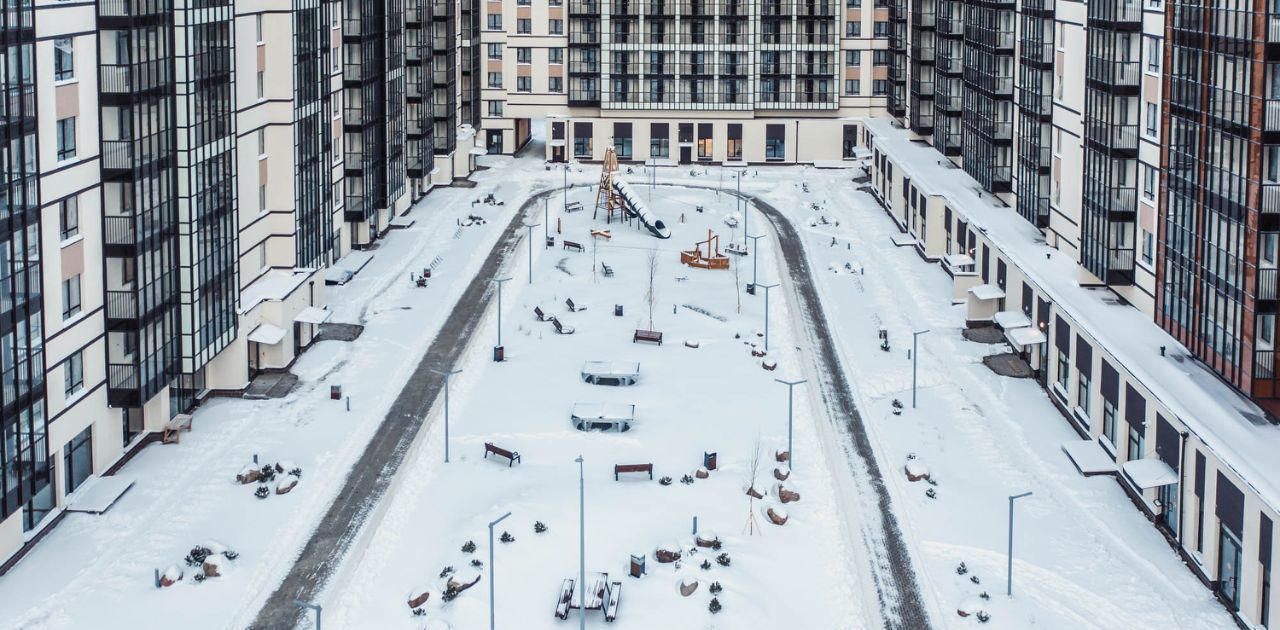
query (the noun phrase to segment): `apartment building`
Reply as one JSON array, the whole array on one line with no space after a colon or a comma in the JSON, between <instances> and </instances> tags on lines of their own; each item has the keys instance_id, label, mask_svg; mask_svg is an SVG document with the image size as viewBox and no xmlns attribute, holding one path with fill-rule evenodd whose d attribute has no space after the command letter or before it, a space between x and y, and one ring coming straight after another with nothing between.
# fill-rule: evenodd
<instances>
[{"instance_id":1,"label":"apartment building","mask_svg":"<svg viewBox=\"0 0 1280 630\"><path fill-rule=\"evenodd\" d=\"M887 48L891 10L888 1L836 0L612 0L504 0L486 2L484 28L485 82L480 94L484 109L480 124L488 152L512 152L525 145L534 120L546 118L549 161L600 160L611 145L623 161L742 163L839 161L854 158L858 125L850 119L883 110L890 93L891 66Z\"/></svg>"},{"instance_id":2,"label":"apartment building","mask_svg":"<svg viewBox=\"0 0 1280 630\"><path fill-rule=\"evenodd\" d=\"M385 234L389 221L437 185L446 185L474 170L475 85L466 82L479 40L460 33L458 15L479 26L470 3L422 0L253 0L101 0L95 3L18 3L0 13L3 158L8 176L0 190L0 437L0 572L50 524L86 481L118 466L126 454L149 443L172 417L189 412L210 392L242 390L258 372L289 367L326 319L324 271Z\"/></svg>"}]
</instances>

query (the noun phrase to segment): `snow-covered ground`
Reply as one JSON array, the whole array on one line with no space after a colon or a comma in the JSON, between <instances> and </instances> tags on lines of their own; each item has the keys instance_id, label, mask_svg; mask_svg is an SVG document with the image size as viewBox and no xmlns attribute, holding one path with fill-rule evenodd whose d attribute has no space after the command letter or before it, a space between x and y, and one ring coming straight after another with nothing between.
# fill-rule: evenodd
<instances>
[{"instance_id":1,"label":"snow-covered ground","mask_svg":"<svg viewBox=\"0 0 1280 630\"><path fill-rule=\"evenodd\" d=\"M363 335L353 343L323 341L306 351L292 368L300 384L287 398L273 400L213 399L196 411L193 432L183 434L181 444L147 447L118 474L136 479L136 485L105 515L70 514L16 567L0 580L0 628L143 628L175 625L205 628L245 627L286 571L431 340L519 204L529 196L531 177L511 177L513 171L541 172L540 160L529 165L495 156L494 169L475 173L478 189L438 189L408 215L417 223L382 240L370 263L347 286L325 288L333 321L365 324ZM290 494L256 499L253 485L240 486L234 476L257 454L263 463L284 460L302 468L301 482ZM182 560L192 547L211 539L240 553L224 576L194 585ZM188 579L169 589L153 588L153 571L174 564L185 568ZM440 256L428 288L413 287L408 277ZM331 384L340 384L351 399L351 411L328 397ZM470 204L490 191L508 203L503 207ZM459 228L457 222L471 213L488 218L487 224Z\"/></svg>"},{"instance_id":2,"label":"snow-covered ground","mask_svg":"<svg viewBox=\"0 0 1280 630\"><path fill-rule=\"evenodd\" d=\"M751 348L763 349L764 299L741 290L758 263L761 284L778 280L774 249L766 246L759 261L733 256L734 270L697 270L680 264L679 253L714 230L726 245L732 232L725 217L735 212L735 199L712 192L658 188L651 200L675 234L661 241L634 227L591 220L595 193L579 187L569 195L588 209L560 217L563 237L586 245L583 253L534 247L533 284L529 285L523 244L504 290L503 337L508 361L494 364L489 357L497 335L495 317L473 343L451 393L451 463L443 464L443 426L435 425L429 442L412 456L367 549L325 596L328 618L339 627L420 628L423 622L407 605L408 590L425 586L435 590L424 611L459 628L480 628L488 622L488 521L511 511L495 532L509 531L517 540L496 545L496 592L499 626L530 629L563 627L553 615L563 579L578 575L578 470L574 457L583 455L586 484L586 569L623 583L617 628L849 628L875 625L876 611L864 609L859 572L837 514L825 456L817 444L806 391L797 388L794 429L797 466L785 485L801 493L801 500L786 506L789 521L781 528L769 522L761 508L778 506L775 451L786 448L787 390L773 379L803 377L785 294L771 296L770 351L764 358L752 357ZM625 433L581 432L570 424L574 403L635 404L635 425ZM640 382L627 388L586 384L579 375L584 361L639 361ZM486 564L480 584L448 604L439 602L444 567L466 570L473 559ZM703 549L677 566L657 562L654 551L661 545L694 548L692 521L696 515L700 533L715 532L724 545L719 552ZM772 496L755 502L744 494L757 441L761 447L756 486ZM613 465L653 462L654 482L642 473L614 481ZM687 486L680 479L697 471L707 451L718 453L718 469ZM505 459L483 456L486 441L519 453L523 461L509 467ZM648 575L638 580L626 576L630 554L647 556ZM657 257L652 323L646 299L650 251ZM551 323L535 321L535 306L576 330L572 335L557 334ZM662 330L663 345L632 343L636 328ZM721 584L719 615L708 612L712 582ZM701 582L696 592L684 598L677 587L687 577ZM611 228L612 239L591 239L590 227ZM601 613L591 612L590 627L605 627ZM478 545L474 555L460 550L468 540ZM569 313L566 298L588 309ZM715 562L720 552L729 554L730 567ZM548 525L545 534L533 532L536 520ZM761 369L764 360L777 363L776 371ZM613 278L600 273L602 263L614 270ZM743 533L751 520L759 534Z\"/></svg>"},{"instance_id":3,"label":"snow-covered ground","mask_svg":"<svg viewBox=\"0 0 1280 630\"><path fill-rule=\"evenodd\" d=\"M440 401L432 411L430 431L406 460L381 510L322 599L327 628L420 628L425 623L405 605L410 589L441 587L441 568L467 569L473 555L487 564L479 584L444 606L433 593L425 611L460 630L484 627L488 620L487 522L508 511L513 515L496 528L517 538L495 548L500 628L572 627L551 617L561 580L577 574L577 454L584 455L587 497L587 569L623 583L619 628L860 628L881 626L861 532L838 476L849 473L820 441L831 435L807 385L796 389L794 488L803 495L783 528L768 523L755 504L760 536L744 535L750 507L742 487L757 437L761 444L760 484L772 492L773 451L785 443L786 389L773 378L805 378L810 358L785 284L772 292L769 373L743 344L762 328L764 297L743 295L739 314L733 271L688 270L676 258L710 227L728 240L732 197L666 187L650 191L639 172L630 179L676 234L667 242L615 223L611 241L593 241L587 233L595 193L579 188L570 194L588 209L562 218L566 236L587 246L581 254L533 247L534 284L528 286L524 244L519 245L503 295L504 364L488 360L498 324L491 308L451 386L451 464L444 464ZM869 430L936 626L978 627L954 610L985 591L993 628L1235 627L1228 616L1109 478L1082 478L1059 449L1076 436L1034 381L998 378L979 362L992 349L962 340L963 308L951 305L948 276L890 240L897 230L869 196L855 191L848 172L796 167L753 168L742 187L785 212L802 232L826 311ZM106 516L71 514L16 568L0 580L0 628L244 628L283 576L461 292L516 209L534 190L560 185L561 172L543 169L537 145L523 158L485 158L495 168L475 174L479 188L435 190L411 215L418 223L383 240L370 264L346 287L328 287L334 321L366 324L355 343L320 342L298 360L299 388L284 400L217 399L202 407L180 445L150 446L120 472L138 482ZM216 539L240 553L222 578L155 590L151 572L181 561L192 545ZM232 478L257 453L263 461L289 460L304 470L292 493L260 500ZM636 427L621 435L579 432L570 426L569 409L577 402L636 403ZM694 515L702 531L718 532L733 563L701 570L704 551L678 569L653 559L658 545L690 545ZM641 381L633 387L593 387L578 380L581 363L591 360L639 361ZM655 245L659 252L653 327L666 333L662 347L630 343L633 329L648 326L646 258ZM1008 494L1035 492L1018 502L1014 599L1003 596ZM730 169L659 168L660 182L734 187ZM761 283L782 278L769 236L758 260L734 258L745 284L756 261ZM910 332L928 327L920 347L920 407L910 409ZM612 464L654 462L655 481L637 476L614 482ZM704 451L718 451L720 469L686 487L678 479L697 470ZM522 453L513 468L482 457L484 441ZM910 455L928 467L937 485L907 481L904 469ZM566 337L532 316L537 305L577 330ZM629 553L647 555L649 575L639 580L625 576ZM440 255L430 287L412 288L408 277ZM710 582L720 581L722 613L708 613ZM458 228L456 219L473 213L491 219L487 225ZM677 585L689 575L702 581L694 595L681 597ZM353 409L327 398L331 384L342 384ZM594 180L599 171L587 165L569 177L580 185ZM506 207L470 204L493 190ZM893 351L880 352L877 329L888 328ZM590 273L603 261L616 271L612 279ZM900 417L890 412L895 397L908 407ZM565 297L589 308L566 313ZM751 214L751 232L760 233L765 221ZM478 544L475 555L459 551L468 539ZM590 613L589 626L605 627L599 613ZM809 226L821 214L833 224Z\"/></svg>"}]
</instances>

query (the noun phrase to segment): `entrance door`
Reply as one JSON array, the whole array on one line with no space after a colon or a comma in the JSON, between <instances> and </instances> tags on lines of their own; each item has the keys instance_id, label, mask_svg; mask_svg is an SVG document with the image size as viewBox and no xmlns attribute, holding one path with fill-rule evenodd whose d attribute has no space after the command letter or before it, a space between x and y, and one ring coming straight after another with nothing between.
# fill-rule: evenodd
<instances>
[{"instance_id":1,"label":"entrance door","mask_svg":"<svg viewBox=\"0 0 1280 630\"><path fill-rule=\"evenodd\" d=\"M1162 519L1164 523L1175 536L1178 531L1179 524L1178 483L1161 486L1159 493L1159 498L1163 510Z\"/></svg>"},{"instance_id":2,"label":"entrance door","mask_svg":"<svg viewBox=\"0 0 1280 630\"><path fill-rule=\"evenodd\" d=\"M683 164L690 163L692 160L692 147L688 146L681 146L680 149L680 162Z\"/></svg>"},{"instance_id":3,"label":"entrance door","mask_svg":"<svg viewBox=\"0 0 1280 630\"><path fill-rule=\"evenodd\" d=\"M487 136L486 149L491 154L501 154L503 151L503 130L487 130Z\"/></svg>"},{"instance_id":4,"label":"entrance door","mask_svg":"<svg viewBox=\"0 0 1280 630\"><path fill-rule=\"evenodd\" d=\"M1220 540L1219 567L1219 597L1231 606L1232 610L1239 610L1239 583L1241 567L1241 545L1233 533L1225 527L1221 527Z\"/></svg>"},{"instance_id":5,"label":"entrance door","mask_svg":"<svg viewBox=\"0 0 1280 630\"><path fill-rule=\"evenodd\" d=\"M565 160L565 147L561 146L557 146L552 148L552 163L563 163Z\"/></svg>"}]
</instances>

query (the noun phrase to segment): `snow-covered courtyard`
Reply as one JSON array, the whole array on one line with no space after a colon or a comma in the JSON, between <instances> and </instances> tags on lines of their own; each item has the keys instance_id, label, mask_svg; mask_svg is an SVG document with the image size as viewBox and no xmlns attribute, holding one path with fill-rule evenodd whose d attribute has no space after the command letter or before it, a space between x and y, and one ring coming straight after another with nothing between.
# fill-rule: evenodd
<instances>
[{"instance_id":1,"label":"snow-covered courtyard","mask_svg":"<svg viewBox=\"0 0 1280 630\"><path fill-rule=\"evenodd\" d=\"M781 247L801 247L868 437L933 627L1049 628L1234 627L1234 623L1109 477L1082 478L1060 448L1076 436L1034 380L997 377L980 360L1000 348L963 340L964 308L952 304L949 277L892 240L898 229L846 170L753 166L740 184L742 192L778 208L803 241L782 245L760 209L738 205L732 168L658 168L652 188L640 166L622 174L673 234L664 240L635 225L593 218L599 167L581 164L567 178L573 188L531 208L533 244L520 240L500 274L503 363L491 360L499 334L499 304L489 302L449 385L449 463L445 463L444 398L421 418L424 428L352 542L318 598L326 628L483 628L489 624L490 569L494 569L497 628L576 628L578 611L555 617L565 581L579 573L579 454L585 481L585 570L617 583L617 618L608 627L601 610L586 613L592 628L878 628L895 619L895 602L880 589L882 533L872 484L848 447L850 418L832 418L819 385L823 371ZM0 583L0 628L247 628L287 573L437 334L471 281L523 203L538 191L559 189L564 173L544 166L537 145L521 158L486 157L475 187L435 190L409 214L413 226L390 233L352 283L327 291L334 321L365 326L355 342L319 341L292 367L300 385L281 400L214 399L200 408L180 444L147 447L118 473L136 484L104 515L70 514ZM260 498L234 478L255 457L302 471L292 492ZM679 261L709 230L753 255L727 254L729 269L695 269ZM197 583L183 556L211 540L236 551L219 576ZM1017 503L1013 598L1005 596L1008 496L1031 491ZM627 431L580 431L575 413L620 412ZM787 450L788 388L775 380L808 380L794 389L794 469L777 460ZM588 371L638 374L634 385L591 384L582 378L587 362L607 362ZM918 407L911 408L911 333L928 329L920 338ZM157 589L153 573L174 564L189 578ZM744 291L754 275L770 289L768 353L764 353L765 290ZM493 533L514 538L490 548L488 523L510 512ZM661 331L662 345L634 339L638 330ZM424 289L408 279L426 266L434 273ZM615 473L615 465L653 464L649 472ZM629 577L633 555L644 558L645 576ZM491 192L506 205L473 204ZM565 201L582 203L580 212L560 212ZM759 246L743 239L745 221ZM930 478L909 482L907 470Z\"/></svg>"}]
</instances>

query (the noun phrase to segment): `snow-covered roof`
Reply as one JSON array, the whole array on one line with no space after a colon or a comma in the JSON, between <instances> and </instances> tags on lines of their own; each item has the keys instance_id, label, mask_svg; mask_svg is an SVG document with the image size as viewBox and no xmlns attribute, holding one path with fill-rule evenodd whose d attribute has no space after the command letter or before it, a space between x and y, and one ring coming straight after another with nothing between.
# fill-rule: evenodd
<instances>
[{"instance_id":1,"label":"snow-covered roof","mask_svg":"<svg viewBox=\"0 0 1280 630\"><path fill-rule=\"evenodd\" d=\"M1072 461L1081 473L1085 475L1112 473L1116 471L1116 466L1114 462L1107 454L1099 443L1094 440L1076 440L1063 444L1062 450Z\"/></svg>"},{"instance_id":2,"label":"snow-covered roof","mask_svg":"<svg viewBox=\"0 0 1280 630\"><path fill-rule=\"evenodd\" d=\"M1015 328L1030 326L1031 322L1027 315L1021 311L1000 311L995 314L993 318L994 322L1002 328L1007 330Z\"/></svg>"},{"instance_id":3,"label":"snow-covered roof","mask_svg":"<svg viewBox=\"0 0 1280 630\"><path fill-rule=\"evenodd\" d=\"M988 284L983 284L972 287L967 291L979 300L991 300L1000 299L1005 297L1005 292L996 285Z\"/></svg>"},{"instance_id":4,"label":"snow-covered roof","mask_svg":"<svg viewBox=\"0 0 1280 630\"><path fill-rule=\"evenodd\" d=\"M979 230L1063 312L1118 360L1119 366L1145 387L1230 469L1235 471L1272 509L1280 508L1280 443L1280 428L1267 421L1264 412L1253 402L1225 383L1192 357L1187 349L1138 309L1120 304L1109 290L1084 288L1078 282L1081 272L1075 258L1047 246L1039 230L988 194L979 195L980 185L960 169L938 163L942 158L934 148L912 142L905 130L895 129L887 118L867 118L863 124L874 134L881 150L890 153L901 170L914 181L927 181L948 199L950 206L968 218L972 228ZM1165 346L1167 356L1161 356L1160 347Z\"/></svg>"},{"instance_id":5,"label":"snow-covered roof","mask_svg":"<svg viewBox=\"0 0 1280 630\"><path fill-rule=\"evenodd\" d=\"M572 410L572 417L582 419L620 420L629 421L634 419L635 404L597 403L575 403Z\"/></svg>"},{"instance_id":6,"label":"snow-covered roof","mask_svg":"<svg viewBox=\"0 0 1280 630\"><path fill-rule=\"evenodd\" d=\"M263 301L278 301L286 298L311 276L311 271L288 271L281 269L271 269L253 282L241 292L240 313L247 313Z\"/></svg>"},{"instance_id":7,"label":"snow-covered roof","mask_svg":"<svg viewBox=\"0 0 1280 630\"><path fill-rule=\"evenodd\" d=\"M1146 489L1178 483L1178 475L1168 464L1158 458L1146 458L1125 462L1121 467L1125 475L1140 488Z\"/></svg>"},{"instance_id":8,"label":"snow-covered roof","mask_svg":"<svg viewBox=\"0 0 1280 630\"><path fill-rule=\"evenodd\" d=\"M285 331L269 323L262 323L249 333L247 337L248 341L254 342L267 345L273 345L279 343L285 337Z\"/></svg>"},{"instance_id":9,"label":"snow-covered roof","mask_svg":"<svg viewBox=\"0 0 1280 630\"><path fill-rule=\"evenodd\" d=\"M953 268L965 266L971 266L976 264L975 260L970 256L966 254L950 254L943 257L943 260L948 266Z\"/></svg>"},{"instance_id":10,"label":"snow-covered roof","mask_svg":"<svg viewBox=\"0 0 1280 630\"><path fill-rule=\"evenodd\" d=\"M1012 328L1005 328L1005 338L1012 344L1021 348L1029 346L1041 344L1047 341L1046 335L1040 330L1036 328L1027 326Z\"/></svg>"},{"instance_id":11,"label":"snow-covered roof","mask_svg":"<svg viewBox=\"0 0 1280 630\"><path fill-rule=\"evenodd\" d=\"M606 377L635 377L639 375L640 365L638 362L619 362L597 361L588 361L583 364L582 371L583 375L588 375Z\"/></svg>"},{"instance_id":12,"label":"snow-covered roof","mask_svg":"<svg viewBox=\"0 0 1280 630\"><path fill-rule=\"evenodd\" d=\"M293 320L296 322L311 324L321 324L328 320L332 312L326 309L312 306L310 306L303 309Z\"/></svg>"}]
</instances>

